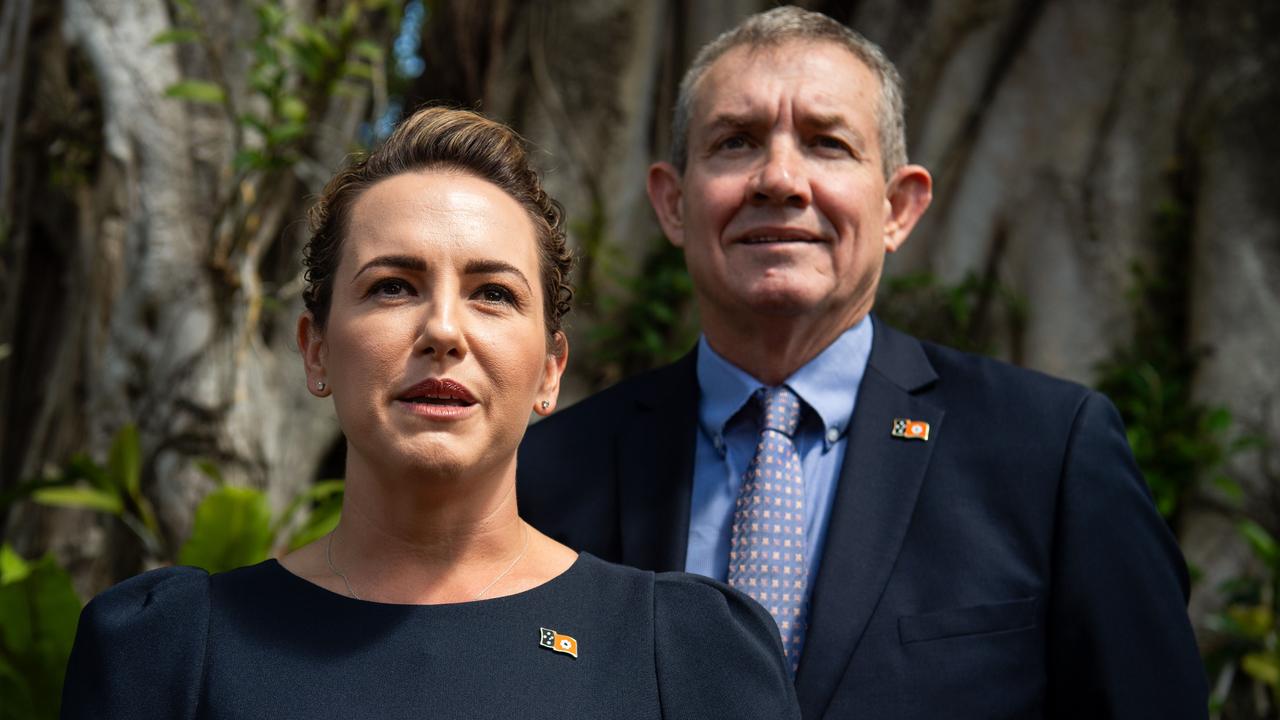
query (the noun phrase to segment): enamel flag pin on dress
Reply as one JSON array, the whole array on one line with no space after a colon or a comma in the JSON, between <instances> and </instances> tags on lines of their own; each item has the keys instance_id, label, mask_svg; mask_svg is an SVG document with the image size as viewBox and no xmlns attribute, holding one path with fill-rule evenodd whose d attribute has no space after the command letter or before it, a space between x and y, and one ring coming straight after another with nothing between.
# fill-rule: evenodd
<instances>
[{"instance_id":1,"label":"enamel flag pin on dress","mask_svg":"<svg viewBox=\"0 0 1280 720\"><path fill-rule=\"evenodd\" d=\"M545 628L540 628L540 645L553 650L553 651L570 655L576 659L578 656L578 643L576 639L570 636L558 633L553 630Z\"/></svg>"},{"instance_id":2,"label":"enamel flag pin on dress","mask_svg":"<svg viewBox=\"0 0 1280 720\"><path fill-rule=\"evenodd\" d=\"M925 441L929 440L929 430L930 426L927 422L919 421L903 418L896 418L893 422L891 433L892 437L907 439L913 439Z\"/></svg>"}]
</instances>

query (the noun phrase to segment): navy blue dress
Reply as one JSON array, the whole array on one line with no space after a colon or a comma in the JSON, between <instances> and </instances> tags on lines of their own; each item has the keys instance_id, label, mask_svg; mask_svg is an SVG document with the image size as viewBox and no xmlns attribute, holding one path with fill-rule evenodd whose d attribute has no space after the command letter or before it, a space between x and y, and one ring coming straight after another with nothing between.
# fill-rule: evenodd
<instances>
[{"instance_id":1,"label":"navy blue dress","mask_svg":"<svg viewBox=\"0 0 1280 720\"><path fill-rule=\"evenodd\" d=\"M64 689L62 718L198 718L217 720L240 718L766 718L773 720L799 717L792 683L784 670L777 630L768 614L744 595L717 582L684 573L655 574L604 562L584 552L567 571L539 587L511 596L447 605L399 605L361 601L330 592L294 575L272 560L218 575L183 566L152 571L124 582L94 599L82 613ZM553 639L544 629L576 641L577 656L544 646L544 637L562 650L575 649L564 637Z\"/></svg>"}]
</instances>

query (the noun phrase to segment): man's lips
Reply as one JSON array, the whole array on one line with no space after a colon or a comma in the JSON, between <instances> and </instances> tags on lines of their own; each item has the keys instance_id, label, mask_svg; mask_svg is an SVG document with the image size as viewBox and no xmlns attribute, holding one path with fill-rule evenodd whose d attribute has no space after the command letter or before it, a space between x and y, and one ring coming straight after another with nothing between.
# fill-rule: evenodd
<instances>
[{"instance_id":1,"label":"man's lips","mask_svg":"<svg viewBox=\"0 0 1280 720\"><path fill-rule=\"evenodd\" d=\"M475 398L465 386L458 382L447 378L429 378L416 384L399 394L396 399L405 402L435 405L465 407L473 405L477 402Z\"/></svg>"},{"instance_id":2,"label":"man's lips","mask_svg":"<svg viewBox=\"0 0 1280 720\"><path fill-rule=\"evenodd\" d=\"M791 243L818 243L825 242L823 237L805 230L793 228L779 228L769 227L756 229L739 234L733 239L732 244L755 245L765 245Z\"/></svg>"}]
</instances>

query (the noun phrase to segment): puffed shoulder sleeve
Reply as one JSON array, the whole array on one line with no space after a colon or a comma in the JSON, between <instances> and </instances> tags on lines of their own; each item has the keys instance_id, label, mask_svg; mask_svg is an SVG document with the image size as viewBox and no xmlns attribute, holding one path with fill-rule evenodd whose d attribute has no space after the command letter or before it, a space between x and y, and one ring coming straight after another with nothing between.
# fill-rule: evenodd
<instances>
[{"instance_id":1,"label":"puffed shoulder sleeve","mask_svg":"<svg viewBox=\"0 0 1280 720\"><path fill-rule=\"evenodd\" d=\"M130 718L194 718L203 670L209 615L209 576L205 571L187 567L174 567L147 572L113 587L92 600L81 614L64 684L61 715L64 720Z\"/></svg>"},{"instance_id":2,"label":"puffed shoulder sleeve","mask_svg":"<svg viewBox=\"0 0 1280 720\"><path fill-rule=\"evenodd\" d=\"M781 643L774 621L763 608L740 592L710 579L683 573L658 574L654 592L654 633L656 670L663 717L668 720L687 718L717 718L787 720L800 718L794 687L784 664Z\"/></svg>"}]
</instances>

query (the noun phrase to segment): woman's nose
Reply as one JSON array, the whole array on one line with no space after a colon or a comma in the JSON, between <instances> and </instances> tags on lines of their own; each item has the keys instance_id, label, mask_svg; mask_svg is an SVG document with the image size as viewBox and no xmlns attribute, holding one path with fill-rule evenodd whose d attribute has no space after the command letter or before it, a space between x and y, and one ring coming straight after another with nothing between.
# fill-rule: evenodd
<instances>
[{"instance_id":1,"label":"woman's nose","mask_svg":"<svg viewBox=\"0 0 1280 720\"><path fill-rule=\"evenodd\" d=\"M461 327L460 304L456 299L449 297L440 297L432 300L426 309L419 336L415 346L415 351L442 359L449 357L460 358L466 355L467 349L465 337Z\"/></svg>"},{"instance_id":2,"label":"woman's nose","mask_svg":"<svg viewBox=\"0 0 1280 720\"><path fill-rule=\"evenodd\" d=\"M749 187L752 202L758 204L781 204L805 207L811 202L812 196L805 170L804 161L801 153L794 143L788 140L775 140L770 142Z\"/></svg>"}]
</instances>

